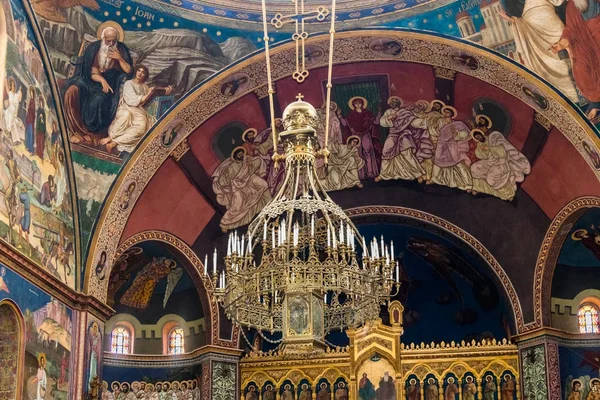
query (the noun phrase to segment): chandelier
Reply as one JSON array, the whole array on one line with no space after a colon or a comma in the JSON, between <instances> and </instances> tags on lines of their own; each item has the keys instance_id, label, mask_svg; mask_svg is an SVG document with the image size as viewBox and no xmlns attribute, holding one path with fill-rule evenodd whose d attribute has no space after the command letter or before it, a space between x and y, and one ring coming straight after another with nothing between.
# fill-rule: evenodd
<instances>
[{"instance_id":1,"label":"chandelier","mask_svg":"<svg viewBox=\"0 0 600 400\"><path fill-rule=\"evenodd\" d=\"M235 324L250 329L256 329L262 337L278 345L285 354L312 354L324 351L328 345L325 338L329 332L358 327L379 317L380 310L399 290L399 264L394 258L394 242L387 244L382 236L367 242L347 215L327 194L317 176L316 159L321 158L327 163L327 134L323 148L319 144L315 130L319 123L316 109L299 95L296 101L287 106L282 115L283 131L276 132L273 103L265 4L263 0L263 14L269 95L271 100L271 115L274 149L274 167L284 162L285 174L283 183L268 205L253 219L245 233L232 232L229 236L223 269L218 272L218 253L214 250L212 275L216 300L221 304L227 317ZM297 26L293 37L301 49L295 78L300 84L307 76L302 57L305 35L303 18L293 18ZM328 133L335 4L333 0L330 35L329 70L327 89L325 132ZM263 333L282 334L278 340L267 339ZM282 145L285 154L277 154L278 145ZM282 16L275 16L273 21L280 23ZM304 11L303 0L297 0Z\"/></svg>"}]
</instances>

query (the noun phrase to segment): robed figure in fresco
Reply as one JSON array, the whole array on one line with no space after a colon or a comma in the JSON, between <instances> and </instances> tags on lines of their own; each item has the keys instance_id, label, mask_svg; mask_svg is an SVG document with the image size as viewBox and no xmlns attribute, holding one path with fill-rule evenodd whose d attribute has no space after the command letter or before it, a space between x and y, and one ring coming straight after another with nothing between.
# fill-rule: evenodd
<instances>
[{"instance_id":1,"label":"robed figure in fresco","mask_svg":"<svg viewBox=\"0 0 600 400\"><path fill-rule=\"evenodd\" d=\"M116 114L120 99L121 83L133 77L132 58L126 45L119 41L118 32L114 27L105 27L101 34L101 40L91 43L85 50L76 67L74 76L66 82L66 91L64 95L65 114L72 133L70 140L74 143L87 142L97 144L100 138L105 135Z\"/></svg>"},{"instance_id":2,"label":"robed figure in fresco","mask_svg":"<svg viewBox=\"0 0 600 400\"><path fill-rule=\"evenodd\" d=\"M373 384L368 377L367 373L363 373L361 378L359 382L359 392L358 390L360 400L374 400L377 398L376 395L375 388Z\"/></svg>"},{"instance_id":3,"label":"robed figure in fresco","mask_svg":"<svg viewBox=\"0 0 600 400\"><path fill-rule=\"evenodd\" d=\"M523 61L524 65L548 81L556 87L565 95L574 102L578 101L577 94L569 73L569 66L565 60L560 59L558 55L549 50L561 37L565 26L556 12L555 6L562 4L563 0L507 0L505 3L510 16L503 12L498 15L509 22L513 32L517 51Z\"/></svg>"},{"instance_id":4,"label":"robed figure in fresco","mask_svg":"<svg viewBox=\"0 0 600 400\"><path fill-rule=\"evenodd\" d=\"M90 390L92 383L99 373L99 369L101 360L102 350L102 342L101 333L98 324L95 322L93 322L90 327L88 333L88 364L87 363L88 373L87 390Z\"/></svg>"},{"instance_id":5,"label":"robed figure in fresco","mask_svg":"<svg viewBox=\"0 0 600 400\"><path fill-rule=\"evenodd\" d=\"M351 111L344 119L340 113L340 119L343 125L349 128L352 134L357 136L361 139L359 153L365 162L364 166L360 169L360 179L374 178L379 175L379 166L378 161L380 158L382 149L378 129L380 115L375 116L371 111L367 109L367 100L362 97L357 96L350 99L349 104Z\"/></svg>"},{"instance_id":6,"label":"robed figure in fresco","mask_svg":"<svg viewBox=\"0 0 600 400\"><path fill-rule=\"evenodd\" d=\"M248 224L252 219L271 199L271 195L267 181L264 179L267 173L267 166L261 157L248 155L245 147L237 147L232 152L231 157L220 164L212 175L213 181L213 189L217 197L217 201L226 207L227 211L221 220L220 226L224 231Z\"/></svg>"},{"instance_id":7,"label":"robed figure in fresco","mask_svg":"<svg viewBox=\"0 0 600 400\"><path fill-rule=\"evenodd\" d=\"M552 50L556 53L561 50L566 50L571 60L573 77L582 95L591 102L597 103L600 102L600 72L598 68L600 61L600 15L586 21L579 7L583 7L586 11L598 3L595 1L586 1L582 2L568 1L566 7L566 23L560 39L552 46ZM588 3L592 4L590 7Z\"/></svg>"},{"instance_id":8,"label":"robed figure in fresco","mask_svg":"<svg viewBox=\"0 0 600 400\"><path fill-rule=\"evenodd\" d=\"M426 178L426 171L421 165L422 160L433 157L434 148L427 131L411 124L416 118L415 114L406 108L402 107L402 100L398 97L394 96L387 100L390 107L380 119L381 126L389 128L389 134L385 141L382 156L381 173L374 181L398 179L411 180L417 179L421 184Z\"/></svg>"},{"instance_id":9,"label":"robed figure in fresco","mask_svg":"<svg viewBox=\"0 0 600 400\"><path fill-rule=\"evenodd\" d=\"M160 258L155 258L140 271L132 283L120 300L120 304L140 309L145 309L149 303L155 288L159 281L168 276L177 266L174 261L161 256Z\"/></svg>"},{"instance_id":10,"label":"robed figure in fresco","mask_svg":"<svg viewBox=\"0 0 600 400\"><path fill-rule=\"evenodd\" d=\"M385 371L383 376L379 382L379 386L377 390L377 400L396 400L396 394L395 383L391 376L390 376L388 371Z\"/></svg>"}]
</instances>

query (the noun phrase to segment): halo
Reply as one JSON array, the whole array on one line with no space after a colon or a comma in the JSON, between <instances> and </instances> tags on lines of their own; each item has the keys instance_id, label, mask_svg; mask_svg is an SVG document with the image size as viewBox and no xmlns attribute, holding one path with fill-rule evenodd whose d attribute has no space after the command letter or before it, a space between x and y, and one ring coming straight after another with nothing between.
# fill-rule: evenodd
<instances>
[{"instance_id":1,"label":"halo","mask_svg":"<svg viewBox=\"0 0 600 400\"><path fill-rule=\"evenodd\" d=\"M302 389L308 389L308 385L309 384L305 383L302 385Z\"/></svg>"},{"instance_id":2,"label":"halo","mask_svg":"<svg viewBox=\"0 0 600 400\"><path fill-rule=\"evenodd\" d=\"M402 104L403 103L401 98L397 96L392 96L388 98L387 103L387 104L391 106L391 102L394 100L398 100L400 103L401 106Z\"/></svg>"},{"instance_id":3,"label":"halo","mask_svg":"<svg viewBox=\"0 0 600 400\"><path fill-rule=\"evenodd\" d=\"M122 29L121 25L114 21L105 21L98 27L96 32L96 36L98 40L102 40L102 32L107 28L112 28L116 30L118 35L117 37L117 41L123 42L125 37L123 27Z\"/></svg>"},{"instance_id":4,"label":"halo","mask_svg":"<svg viewBox=\"0 0 600 400\"><path fill-rule=\"evenodd\" d=\"M487 375L485 379L487 380L485 381L489 381L488 382L493 380L493 377L491 375Z\"/></svg>"},{"instance_id":5,"label":"halo","mask_svg":"<svg viewBox=\"0 0 600 400\"><path fill-rule=\"evenodd\" d=\"M332 111L337 111L339 107L338 106L336 102L330 101L330 107L332 107Z\"/></svg>"},{"instance_id":6,"label":"halo","mask_svg":"<svg viewBox=\"0 0 600 400\"><path fill-rule=\"evenodd\" d=\"M478 119L481 118L485 119L487 121L487 125L486 126L488 129L492 127L492 123L491 119L487 116L483 114L477 114L475 117L476 123Z\"/></svg>"},{"instance_id":7,"label":"halo","mask_svg":"<svg viewBox=\"0 0 600 400\"><path fill-rule=\"evenodd\" d=\"M155 389L155 388L154 384L150 383L147 383L146 387L151 389L152 393Z\"/></svg>"},{"instance_id":8,"label":"halo","mask_svg":"<svg viewBox=\"0 0 600 400\"><path fill-rule=\"evenodd\" d=\"M242 139L245 143L246 141L247 135L251 132L253 132L256 137L257 133L257 130L253 128L248 128L250 129L246 129L242 134Z\"/></svg>"},{"instance_id":9,"label":"halo","mask_svg":"<svg viewBox=\"0 0 600 400\"><path fill-rule=\"evenodd\" d=\"M449 377L447 381L449 382L447 383L454 383L454 377Z\"/></svg>"},{"instance_id":10,"label":"halo","mask_svg":"<svg viewBox=\"0 0 600 400\"><path fill-rule=\"evenodd\" d=\"M348 105L350 109L354 110L353 102L359 99L363 101L363 108L366 109L368 105L368 102L364 97L360 96L354 96L348 101Z\"/></svg>"},{"instance_id":11,"label":"halo","mask_svg":"<svg viewBox=\"0 0 600 400\"><path fill-rule=\"evenodd\" d=\"M589 383L589 387L592 388L593 388L594 383L599 382L600 384L600 378L592 378Z\"/></svg>"},{"instance_id":12,"label":"halo","mask_svg":"<svg viewBox=\"0 0 600 400\"><path fill-rule=\"evenodd\" d=\"M230 157L233 161L234 159L234 154L238 152L240 150L242 150L244 154L247 154L245 147L241 146L238 146L232 150Z\"/></svg>"},{"instance_id":13,"label":"halo","mask_svg":"<svg viewBox=\"0 0 600 400\"><path fill-rule=\"evenodd\" d=\"M446 105L443 101L439 100L435 99L437 100L432 100L431 103L431 107L432 105L437 103L441 104L442 108L446 106Z\"/></svg>"},{"instance_id":14,"label":"halo","mask_svg":"<svg viewBox=\"0 0 600 400\"><path fill-rule=\"evenodd\" d=\"M415 102L415 106L416 104L420 104L425 105L425 112L427 112L431 110L431 106L430 102L429 102L425 100L419 100Z\"/></svg>"},{"instance_id":15,"label":"halo","mask_svg":"<svg viewBox=\"0 0 600 400\"><path fill-rule=\"evenodd\" d=\"M42 358L45 362L47 358L46 357L45 353L41 352L42 353L39 353L37 357L39 365L40 363L41 365L41 363Z\"/></svg>"},{"instance_id":16,"label":"halo","mask_svg":"<svg viewBox=\"0 0 600 400\"><path fill-rule=\"evenodd\" d=\"M270 389L268 388L273 389L273 386L271 384L267 384L265 387L265 389Z\"/></svg>"},{"instance_id":17,"label":"halo","mask_svg":"<svg viewBox=\"0 0 600 400\"><path fill-rule=\"evenodd\" d=\"M350 135L346 141L346 144L349 144L351 140L355 140L354 139L358 140L358 143L360 146L361 142L361 138L359 136L355 135L351 135L351 137Z\"/></svg>"},{"instance_id":18,"label":"halo","mask_svg":"<svg viewBox=\"0 0 600 400\"><path fill-rule=\"evenodd\" d=\"M511 375L507 373L508 374L506 374L503 376L506 381L511 380L512 378L512 376Z\"/></svg>"},{"instance_id":19,"label":"halo","mask_svg":"<svg viewBox=\"0 0 600 400\"><path fill-rule=\"evenodd\" d=\"M571 236L572 240L577 241L583 240L581 238L576 236L577 233L584 233L588 234L588 231L585 229L579 229L575 231L574 231Z\"/></svg>"},{"instance_id":20,"label":"halo","mask_svg":"<svg viewBox=\"0 0 600 400\"><path fill-rule=\"evenodd\" d=\"M435 383L435 379L432 377L430 377L427 381L427 383L431 385Z\"/></svg>"},{"instance_id":21,"label":"halo","mask_svg":"<svg viewBox=\"0 0 600 400\"><path fill-rule=\"evenodd\" d=\"M285 385L284 388L286 390L291 390L291 386L289 383Z\"/></svg>"},{"instance_id":22,"label":"halo","mask_svg":"<svg viewBox=\"0 0 600 400\"><path fill-rule=\"evenodd\" d=\"M484 137L486 136L484 132L480 129L472 129L470 133L471 138L474 140L479 141L479 140L474 137L475 133L479 133L483 135Z\"/></svg>"},{"instance_id":23,"label":"halo","mask_svg":"<svg viewBox=\"0 0 600 400\"><path fill-rule=\"evenodd\" d=\"M113 381L110 386L111 390L113 388L115 384L119 386L120 389L120 383L117 381Z\"/></svg>"},{"instance_id":24,"label":"halo","mask_svg":"<svg viewBox=\"0 0 600 400\"><path fill-rule=\"evenodd\" d=\"M345 388L345 386L344 382L338 382L338 388Z\"/></svg>"},{"instance_id":25,"label":"halo","mask_svg":"<svg viewBox=\"0 0 600 400\"><path fill-rule=\"evenodd\" d=\"M411 378L409 381L409 384L414 385L416 385L417 382L415 378Z\"/></svg>"},{"instance_id":26,"label":"halo","mask_svg":"<svg viewBox=\"0 0 600 400\"><path fill-rule=\"evenodd\" d=\"M473 378L472 376L468 376L464 379L468 382L473 382Z\"/></svg>"},{"instance_id":27,"label":"halo","mask_svg":"<svg viewBox=\"0 0 600 400\"><path fill-rule=\"evenodd\" d=\"M456 117L458 113L457 112L456 108L455 108L451 106L446 105L442 107L442 111L449 110L453 111L454 114L453 117Z\"/></svg>"},{"instance_id":28,"label":"halo","mask_svg":"<svg viewBox=\"0 0 600 400\"><path fill-rule=\"evenodd\" d=\"M323 382L320 384L321 389L322 388L326 388L327 387L327 383Z\"/></svg>"}]
</instances>

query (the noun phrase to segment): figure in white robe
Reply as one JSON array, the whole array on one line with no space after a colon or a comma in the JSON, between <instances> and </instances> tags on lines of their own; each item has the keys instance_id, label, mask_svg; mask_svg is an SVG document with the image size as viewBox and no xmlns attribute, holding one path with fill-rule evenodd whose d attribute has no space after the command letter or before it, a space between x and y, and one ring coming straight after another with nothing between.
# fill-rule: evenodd
<instances>
[{"instance_id":1,"label":"figure in white robe","mask_svg":"<svg viewBox=\"0 0 600 400\"><path fill-rule=\"evenodd\" d=\"M109 137L102 139L99 143L106 146L109 152L116 147L118 151L131 153L146 133L156 121L154 117L148 114L144 107L152 96L156 94L158 90L164 90L164 93L168 95L172 89L171 87L163 88L151 88L145 84L148 77L148 69L144 66L139 65L136 69L135 77L125 82L123 86L122 94L115 117L108 129Z\"/></svg>"},{"instance_id":2,"label":"figure in white robe","mask_svg":"<svg viewBox=\"0 0 600 400\"><path fill-rule=\"evenodd\" d=\"M569 72L569 67L566 60L561 60L550 48L561 39L564 27L563 23L557 14L554 7L562 4L565 0L526 0L521 17L509 16L504 12L499 13L500 17L510 22L514 36L517 51L521 56L525 66L552 84L571 100L577 103L578 98L574 84Z\"/></svg>"},{"instance_id":3,"label":"figure in white robe","mask_svg":"<svg viewBox=\"0 0 600 400\"><path fill-rule=\"evenodd\" d=\"M44 353L40 353L38 356L38 368L37 373L35 377L36 389L36 400L42 400L45 398L47 390L47 377L45 369L46 363L46 357Z\"/></svg>"},{"instance_id":4,"label":"figure in white robe","mask_svg":"<svg viewBox=\"0 0 600 400\"><path fill-rule=\"evenodd\" d=\"M432 182L437 184L460 189L470 192L472 188L472 179L470 171L470 160L468 156L469 148L469 141L471 140L469 127L463 121L453 121L457 114L453 107L445 106L442 110L446 124L440 130L434 158L434 163L432 171Z\"/></svg>"},{"instance_id":5,"label":"figure in white robe","mask_svg":"<svg viewBox=\"0 0 600 400\"><path fill-rule=\"evenodd\" d=\"M15 81L12 77L7 80L8 94L8 98L6 101L6 108L4 111L4 126L6 131L10 132L12 143L14 146L20 142L24 142L25 138L25 128L23 122L18 116L19 106L22 99L22 93L21 89L17 91Z\"/></svg>"},{"instance_id":6,"label":"figure in white robe","mask_svg":"<svg viewBox=\"0 0 600 400\"><path fill-rule=\"evenodd\" d=\"M363 186L359 178L359 171L364 165L364 161L360 156L358 149L360 145L360 138L357 136L352 136L348 138L347 144L332 144L329 160L327 165L321 165L317 171L318 176L324 189L328 191L335 191L355 187L362 188Z\"/></svg>"},{"instance_id":7,"label":"figure in white robe","mask_svg":"<svg viewBox=\"0 0 600 400\"><path fill-rule=\"evenodd\" d=\"M433 145L423 124L415 126L411 123L417 118L412 112L405 108L401 108L402 103L400 98L393 96L388 101L390 107L380 119L380 125L389 128L389 133L384 144L382 155L381 171L375 181L398 179L411 180L417 179L421 183L426 179L426 171L421 165L422 160L433 157Z\"/></svg>"},{"instance_id":8,"label":"figure in white robe","mask_svg":"<svg viewBox=\"0 0 600 400\"><path fill-rule=\"evenodd\" d=\"M268 184L264 178L267 173L267 167L263 159L246 154L246 149L240 146L234 149L230 158L222 162L212 175L213 189L217 197L217 201L228 209L221 220L220 225L223 231L233 229L248 224L257 213L267 205L271 198Z\"/></svg>"},{"instance_id":9,"label":"figure in white robe","mask_svg":"<svg viewBox=\"0 0 600 400\"><path fill-rule=\"evenodd\" d=\"M500 198L504 200L511 200L515 197L518 182L523 182L525 175L529 174L531 170L530 164L526 157L515 148L500 132L493 131L487 139L480 133L474 133L472 138L478 142L475 150L475 154L479 160L475 162L471 165L471 173L473 180L473 193L486 193Z\"/></svg>"}]
</instances>

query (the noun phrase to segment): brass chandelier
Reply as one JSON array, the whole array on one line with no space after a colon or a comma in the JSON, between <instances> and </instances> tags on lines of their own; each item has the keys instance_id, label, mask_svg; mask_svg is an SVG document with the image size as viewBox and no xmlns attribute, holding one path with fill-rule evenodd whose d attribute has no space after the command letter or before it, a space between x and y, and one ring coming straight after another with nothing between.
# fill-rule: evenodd
<instances>
[{"instance_id":1,"label":"brass chandelier","mask_svg":"<svg viewBox=\"0 0 600 400\"><path fill-rule=\"evenodd\" d=\"M316 134L318 116L314 106L302 100L302 94L284 110L282 117L284 131L276 132L274 113L265 1L263 0L263 20L274 151L274 168L282 161L286 165L283 183L269 204L255 217L244 234L232 232L229 237L223 269L218 273L218 250L214 250L212 277L215 289L214 295L234 324L255 329L268 341L278 344L285 354L312 354L321 352L327 347L326 336L331 331L358 327L379 317L380 310L399 290L399 264L394 258L394 245L385 243L383 237L367 242L347 215L327 194L317 176L316 159L323 158L326 164L329 153L327 146L335 13L335 0L332 4L325 126L325 146L321 149ZM304 19L319 18L330 13L321 7L314 13L304 14L304 0L296 0L297 15L293 18L276 15L270 22L275 25L286 19L296 23L297 67L293 76L300 84L308 74L304 66L304 41L308 35L304 32ZM281 338L276 340L268 339L264 336L265 331L270 334L281 333ZM283 145L284 154L277 154L278 143Z\"/></svg>"}]
</instances>

